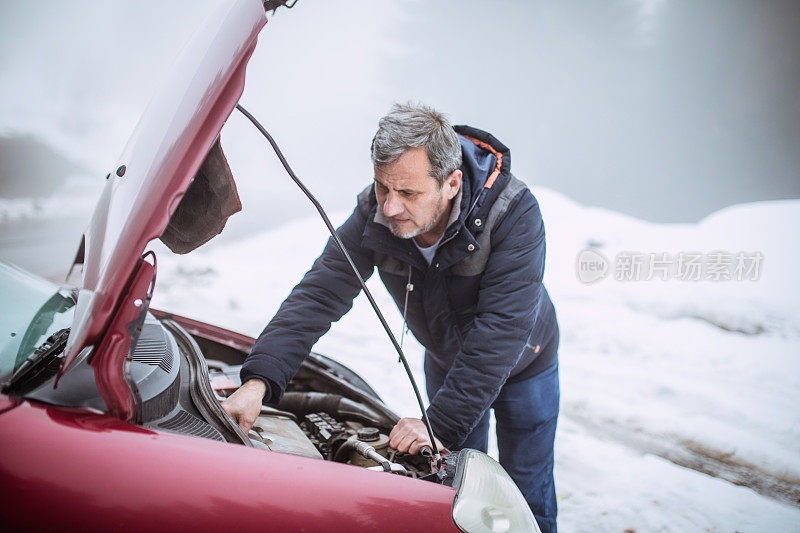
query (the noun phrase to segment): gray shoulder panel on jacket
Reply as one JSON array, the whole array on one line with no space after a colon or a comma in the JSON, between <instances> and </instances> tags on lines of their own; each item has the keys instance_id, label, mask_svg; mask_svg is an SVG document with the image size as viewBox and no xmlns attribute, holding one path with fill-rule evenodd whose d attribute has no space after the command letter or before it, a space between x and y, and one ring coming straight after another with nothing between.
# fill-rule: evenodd
<instances>
[{"instance_id":1,"label":"gray shoulder panel on jacket","mask_svg":"<svg viewBox=\"0 0 800 533\"><path fill-rule=\"evenodd\" d=\"M484 223L484 230L478 235L477 240L480 247L477 252L451 267L452 274L460 276L472 276L480 274L484 271L491 252L491 240L492 230L506 212L511 201L522 191L526 189L527 185L512 174L506 186L494 202Z\"/></svg>"},{"instance_id":2,"label":"gray shoulder panel on jacket","mask_svg":"<svg viewBox=\"0 0 800 533\"><path fill-rule=\"evenodd\" d=\"M368 185L367 187L360 192L357 196L357 204L359 211L364 218L368 217L370 209L369 204L369 197L373 187L372 185Z\"/></svg>"}]
</instances>

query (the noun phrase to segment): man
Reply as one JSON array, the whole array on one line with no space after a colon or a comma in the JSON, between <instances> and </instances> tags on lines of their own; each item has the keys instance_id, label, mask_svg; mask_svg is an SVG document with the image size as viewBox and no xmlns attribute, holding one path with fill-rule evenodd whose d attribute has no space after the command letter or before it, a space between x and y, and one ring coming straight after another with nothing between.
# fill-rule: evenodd
<instances>
[{"instance_id":1,"label":"man","mask_svg":"<svg viewBox=\"0 0 800 533\"><path fill-rule=\"evenodd\" d=\"M445 116L423 105L397 105L381 120L371 148L375 183L359 194L357 207L338 232L363 278L368 278L376 267L386 287L407 317L409 329L426 349L424 365L430 406L427 411L436 437L445 448L487 450L490 407L495 411L500 461L523 492L543 532L555 531L556 505L553 478L553 447L559 400L557 357L559 334L554 307L542 283L545 255L545 233L537 201L526 186L510 174L510 150L488 133L466 126L451 127ZM252 426L264 399L276 403L314 343L350 308L361 287L332 239L259 337L241 372L243 385L222 406L246 432ZM402 452L417 453L429 438L421 419L403 418L390 433L390 446Z\"/></svg>"}]
</instances>

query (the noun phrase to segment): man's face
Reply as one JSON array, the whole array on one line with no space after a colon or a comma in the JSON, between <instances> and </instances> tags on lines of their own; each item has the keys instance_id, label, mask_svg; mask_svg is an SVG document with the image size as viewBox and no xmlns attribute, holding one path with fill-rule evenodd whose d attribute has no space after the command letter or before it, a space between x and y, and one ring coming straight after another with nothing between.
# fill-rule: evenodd
<instances>
[{"instance_id":1,"label":"man's face","mask_svg":"<svg viewBox=\"0 0 800 533\"><path fill-rule=\"evenodd\" d=\"M430 164L424 147L409 148L393 163L376 168L374 177L376 198L381 207L385 216L389 219L392 233L401 238L424 237L435 237L430 244L435 243L444 231L449 213L450 200L458 193L462 173L458 170L451 173L441 188L435 178L430 177Z\"/></svg>"}]
</instances>

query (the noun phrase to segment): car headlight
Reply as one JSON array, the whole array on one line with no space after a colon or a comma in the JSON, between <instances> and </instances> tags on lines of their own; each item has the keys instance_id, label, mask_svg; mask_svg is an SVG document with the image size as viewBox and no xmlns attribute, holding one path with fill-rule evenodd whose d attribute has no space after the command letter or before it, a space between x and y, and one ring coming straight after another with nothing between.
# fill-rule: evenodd
<instances>
[{"instance_id":1,"label":"car headlight","mask_svg":"<svg viewBox=\"0 0 800 533\"><path fill-rule=\"evenodd\" d=\"M453 485L457 492L453 508L453 519L457 526L466 533L541 532L526 501L514 482L500 464L486 454L473 450L462 450L463 455L458 462Z\"/></svg>"}]
</instances>

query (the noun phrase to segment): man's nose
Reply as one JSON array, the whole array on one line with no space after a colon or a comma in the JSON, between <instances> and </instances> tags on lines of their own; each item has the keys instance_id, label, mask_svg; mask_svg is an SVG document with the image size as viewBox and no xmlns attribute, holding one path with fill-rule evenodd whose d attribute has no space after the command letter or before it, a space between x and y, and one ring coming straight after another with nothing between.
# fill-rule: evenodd
<instances>
[{"instance_id":1,"label":"man's nose","mask_svg":"<svg viewBox=\"0 0 800 533\"><path fill-rule=\"evenodd\" d=\"M400 214L404 211L402 204L399 200L395 194L389 193L386 197L383 207L384 215L388 217L392 217Z\"/></svg>"}]
</instances>

